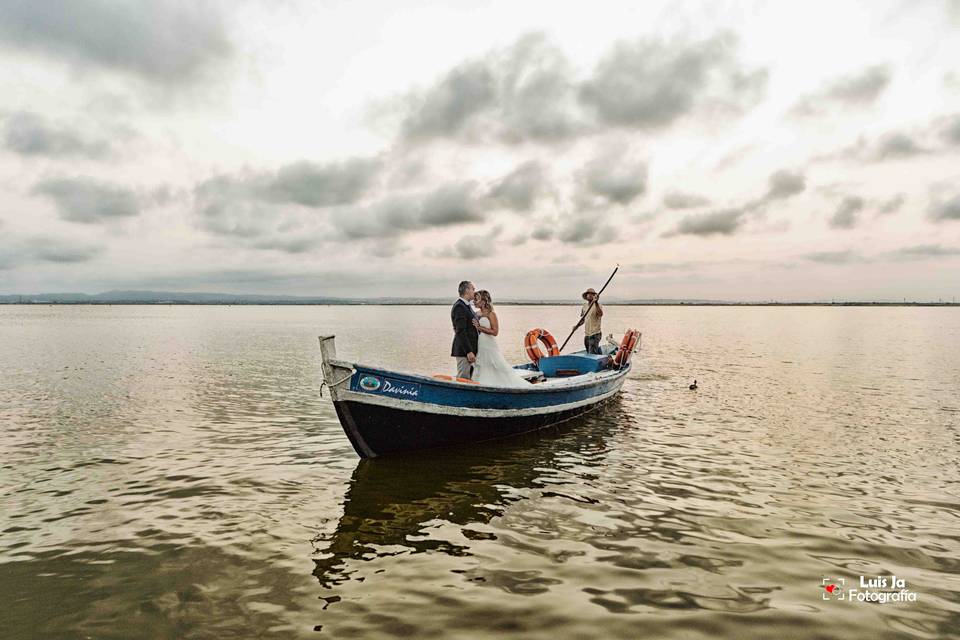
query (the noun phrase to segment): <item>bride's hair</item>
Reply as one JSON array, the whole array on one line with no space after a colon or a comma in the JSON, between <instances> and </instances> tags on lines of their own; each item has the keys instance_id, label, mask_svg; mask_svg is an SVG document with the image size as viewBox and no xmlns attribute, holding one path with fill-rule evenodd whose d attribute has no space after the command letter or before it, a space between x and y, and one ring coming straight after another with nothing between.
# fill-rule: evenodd
<instances>
[{"instance_id":1,"label":"bride's hair","mask_svg":"<svg viewBox=\"0 0 960 640\"><path fill-rule=\"evenodd\" d=\"M492 299L490 293L486 290L481 290L476 293L480 298L482 304L482 308L486 307L493 311Z\"/></svg>"}]
</instances>

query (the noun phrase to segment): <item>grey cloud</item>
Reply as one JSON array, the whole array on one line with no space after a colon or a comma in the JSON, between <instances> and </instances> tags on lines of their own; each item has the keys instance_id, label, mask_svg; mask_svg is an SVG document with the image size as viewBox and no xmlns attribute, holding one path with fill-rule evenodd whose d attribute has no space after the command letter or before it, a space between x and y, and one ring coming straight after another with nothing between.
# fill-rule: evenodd
<instances>
[{"instance_id":1,"label":"grey cloud","mask_svg":"<svg viewBox=\"0 0 960 640\"><path fill-rule=\"evenodd\" d=\"M228 200L213 200L208 202L202 201L196 210L200 227L214 234L239 238L256 238L268 235L279 215L271 215L271 212L258 203L251 203L235 202Z\"/></svg>"},{"instance_id":2,"label":"grey cloud","mask_svg":"<svg viewBox=\"0 0 960 640\"><path fill-rule=\"evenodd\" d=\"M857 73L841 77L830 81L822 90L802 98L792 110L791 114L797 116L810 116L820 114L832 107L837 106L845 107L870 104L876 100L888 86L892 76L890 69L884 65L876 65L867 68Z\"/></svg>"},{"instance_id":3,"label":"grey cloud","mask_svg":"<svg viewBox=\"0 0 960 640\"><path fill-rule=\"evenodd\" d=\"M830 227L837 229L850 229L856 226L858 222L857 214L864 208L865 204L864 199L858 196L846 196L840 203L834 214L830 220Z\"/></svg>"},{"instance_id":4,"label":"grey cloud","mask_svg":"<svg viewBox=\"0 0 960 640\"><path fill-rule=\"evenodd\" d=\"M848 250L840 251L818 252L806 254L802 257L807 260L824 264L845 264L863 262L864 260L858 253Z\"/></svg>"},{"instance_id":5,"label":"grey cloud","mask_svg":"<svg viewBox=\"0 0 960 640\"><path fill-rule=\"evenodd\" d=\"M501 87L502 120L504 129L501 138L508 142L515 143L528 139L548 142L568 138L580 127L571 105L574 89L570 65L564 54L542 35L532 34L522 38L507 52L503 67Z\"/></svg>"},{"instance_id":6,"label":"grey cloud","mask_svg":"<svg viewBox=\"0 0 960 640\"><path fill-rule=\"evenodd\" d=\"M295 206L319 209L348 205L359 201L375 184L381 165L380 161L372 159L349 159L344 161L319 164L303 161L283 166L274 172L253 172L216 176L199 183L193 190L195 211L200 226L214 234L244 239L260 239L254 247L282 250L296 254L298 247L303 247L300 252L310 250L299 241L289 238L284 226L297 225Z\"/></svg>"},{"instance_id":7,"label":"grey cloud","mask_svg":"<svg viewBox=\"0 0 960 640\"><path fill-rule=\"evenodd\" d=\"M870 148L865 138L861 136L856 142L849 146L836 151L821 155L814 158L815 161L850 160L870 161L874 154L873 149Z\"/></svg>"},{"instance_id":8,"label":"grey cloud","mask_svg":"<svg viewBox=\"0 0 960 640\"><path fill-rule=\"evenodd\" d=\"M888 215L899 211L906 200L905 194L898 194L879 203L877 211L878 215Z\"/></svg>"},{"instance_id":9,"label":"grey cloud","mask_svg":"<svg viewBox=\"0 0 960 640\"><path fill-rule=\"evenodd\" d=\"M267 200L280 203L293 203L311 207L322 207L347 204L354 202L367 192L380 167L378 161L366 159L353 159L345 161L320 165L304 161L282 167L272 178L268 178L262 185L262 196Z\"/></svg>"},{"instance_id":10,"label":"grey cloud","mask_svg":"<svg viewBox=\"0 0 960 640\"><path fill-rule=\"evenodd\" d=\"M873 159L879 161L903 158L921 154L927 152L910 136L901 132L894 132L882 136L878 142L873 154Z\"/></svg>"},{"instance_id":11,"label":"grey cloud","mask_svg":"<svg viewBox=\"0 0 960 640\"><path fill-rule=\"evenodd\" d=\"M589 192L610 202L623 205L628 204L647 190L647 163L641 160L630 158L626 146L615 146L587 163L580 174L580 178Z\"/></svg>"},{"instance_id":12,"label":"grey cloud","mask_svg":"<svg viewBox=\"0 0 960 640\"><path fill-rule=\"evenodd\" d=\"M53 200L60 216L65 220L83 223L94 223L134 216L140 213L141 204L135 191L83 177L74 178L48 178L37 183L32 192L49 197Z\"/></svg>"},{"instance_id":13,"label":"grey cloud","mask_svg":"<svg viewBox=\"0 0 960 640\"><path fill-rule=\"evenodd\" d=\"M217 176L200 183L194 190L198 199L207 204L225 200L232 201L255 201L282 204L296 204L308 207L318 208L349 204L358 201L372 186L380 168L380 162L372 159L351 159L342 161L320 164L302 161L283 166L275 172Z\"/></svg>"},{"instance_id":14,"label":"grey cloud","mask_svg":"<svg viewBox=\"0 0 960 640\"><path fill-rule=\"evenodd\" d=\"M656 210L641 212L630 216L629 220L636 225L648 225L654 221L658 217L661 212Z\"/></svg>"},{"instance_id":15,"label":"grey cloud","mask_svg":"<svg viewBox=\"0 0 960 640\"><path fill-rule=\"evenodd\" d=\"M676 191L670 191L664 195L662 202L665 207L671 209L679 209L696 208L710 204L710 200L700 195Z\"/></svg>"},{"instance_id":16,"label":"grey cloud","mask_svg":"<svg viewBox=\"0 0 960 640\"><path fill-rule=\"evenodd\" d=\"M375 243L367 249L367 254L380 258L391 258L406 252L407 248L395 242L387 241Z\"/></svg>"},{"instance_id":17,"label":"grey cloud","mask_svg":"<svg viewBox=\"0 0 960 640\"><path fill-rule=\"evenodd\" d=\"M576 244L588 246L594 246L609 243L617 237L616 230L611 226L601 223L594 218L577 217L568 221L559 229L558 236L559 240L567 244Z\"/></svg>"},{"instance_id":18,"label":"grey cloud","mask_svg":"<svg viewBox=\"0 0 960 640\"><path fill-rule=\"evenodd\" d=\"M888 85L891 79L891 71L886 65L877 65L865 69L858 73L842 77L836 80L825 89L824 94L826 98L848 103L857 103L874 102Z\"/></svg>"},{"instance_id":19,"label":"grey cloud","mask_svg":"<svg viewBox=\"0 0 960 640\"><path fill-rule=\"evenodd\" d=\"M612 225L601 225L598 229L592 240L592 245L606 244L615 241L619 236L617 231Z\"/></svg>"},{"instance_id":20,"label":"grey cloud","mask_svg":"<svg viewBox=\"0 0 960 640\"><path fill-rule=\"evenodd\" d=\"M496 204L520 212L529 211L533 206L538 196L544 191L545 183L545 177L543 167L537 161L530 161L522 164L494 184L491 188L488 195L489 199Z\"/></svg>"},{"instance_id":21,"label":"grey cloud","mask_svg":"<svg viewBox=\"0 0 960 640\"><path fill-rule=\"evenodd\" d=\"M113 2L109 0L45 0L41 2L23 1L0 2L0 44L48 55L73 65L82 64L115 70L154 82L171 85L193 82L231 57L232 48L227 37L225 21L217 3L155 2Z\"/></svg>"},{"instance_id":22,"label":"grey cloud","mask_svg":"<svg viewBox=\"0 0 960 640\"><path fill-rule=\"evenodd\" d=\"M103 248L98 246L78 244L72 242L56 241L49 238L39 238L32 243L32 254L37 260L63 264L71 264L85 262L94 258L102 252Z\"/></svg>"},{"instance_id":23,"label":"grey cloud","mask_svg":"<svg viewBox=\"0 0 960 640\"><path fill-rule=\"evenodd\" d=\"M409 142L422 142L437 138L498 141L513 144L529 141L550 143L609 127L663 128L700 106L712 106L735 111L756 101L766 86L766 71L741 70L736 63L734 37L720 36L696 43L670 44L658 41L618 44L598 65L591 76L582 81L576 77L567 57L541 34L532 34L521 38L510 47L456 66L425 91L409 99L401 125L401 136Z\"/></svg>"},{"instance_id":24,"label":"grey cloud","mask_svg":"<svg viewBox=\"0 0 960 640\"><path fill-rule=\"evenodd\" d=\"M738 206L694 215L689 215L682 219L674 229L664 234L664 237L683 235L709 236L714 235L733 235L741 229L749 214L755 217L762 217L769 203L790 198L806 190L806 178L801 171L778 170L768 177L768 187L766 193L761 197L750 200ZM779 227L768 227L768 229L783 230Z\"/></svg>"},{"instance_id":25,"label":"grey cloud","mask_svg":"<svg viewBox=\"0 0 960 640\"><path fill-rule=\"evenodd\" d=\"M412 99L410 110L401 124L402 136L409 141L423 141L440 137L491 138L509 143L518 143L526 140L551 141L568 137L576 127L571 110L573 88L568 61L562 53L541 35L533 34L521 38L512 46L502 51L495 51L482 59L465 62L452 69L424 93Z\"/></svg>"},{"instance_id":26,"label":"grey cloud","mask_svg":"<svg viewBox=\"0 0 960 640\"><path fill-rule=\"evenodd\" d=\"M277 236L268 238L255 242L252 247L258 249L278 251L291 254L301 254L314 250L322 243L320 238L316 236L308 234L298 234L291 236Z\"/></svg>"},{"instance_id":27,"label":"grey cloud","mask_svg":"<svg viewBox=\"0 0 960 640\"><path fill-rule=\"evenodd\" d=\"M4 122L3 145L7 150L23 156L72 157L79 157L98 160L107 157L111 153L110 145L106 140L86 135L76 130L51 123L37 114L21 111L9 115Z\"/></svg>"},{"instance_id":28,"label":"grey cloud","mask_svg":"<svg viewBox=\"0 0 960 640\"><path fill-rule=\"evenodd\" d=\"M765 69L757 69L752 71L734 70L730 71L727 81L732 92L731 97L717 101L718 106L736 111L745 106L751 106L761 100L764 96L769 78L769 71Z\"/></svg>"},{"instance_id":29,"label":"grey cloud","mask_svg":"<svg viewBox=\"0 0 960 640\"><path fill-rule=\"evenodd\" d=\"M937 118L929 124L910 131L889 131L871 142L862 137L855 143L837 152L818 158L827 160L838 159L866 162L879 162L904 159L920 155L947 152L952 147L960 147L960 115Z\"/></svg>"},{"instance_id":30,"label":"grey cloud","mask_svg":"<svg viewBox=\"0 0 960 640\"><path fill-rule=\"evenodd\" d=\"M389 169L389 175L386 181L387 187L393 189L400 189L407 188L422 182L429 177L428 167L423 159L407 157Z\"/></svg>"},{"instance_id":31,"label":"grey cloud","mask_svg":"<svg viewBox=\"0 0 960 640\"><path fill-rule=\"evenodd\" d=\"M768 190L764 199L768 200L785 199L798 194L804 191L806 187L806 179L802 172L793 172L786 170L780 170L770 175L768 182Z\"/></svg>"},{"instance_id":32,"label":"grey cloud","mask_svg":"<svg viewBox=\"0 0 960 640\"><path fill-rule=\"evenodd\" d=\"M455 243L454 247L457 257L467 260L477 259L483 257L488 257L494 254L496 249L496 245L493 241L501 234L501 227L494 227L490 232L480 235L471 235L465 236Z\"/></svg>"},{"instance_id":33,"label":"grey cloud","mask_svg":"<svg viewBox=\"0 0 960 640\"><path fill-rule=\"evenodd\" d=\"M531 233L531 238L535 240L546 241L553 239L555 235L554 227L546 221L540 221Z\"/></svg>"},{"instance_id":34,"label":"grey cloud","mask_svg":"<svg viewBox=\"0 0 960 640\"><path fill-rule=\"evenodd\" d=\"M149 191L147 195L147 199L157 206L162 206L179 199L185 199L187 195L187 191L180 189L173 189L168 185L162 185Z\"/></svg>"},{"instance_id":35,"label":"grey cloud","mask_svg":"<svg viewBox=\"0 0 960 640\"><path fill-rule=\"evenodd\" d=\"M953 221L960 221L960 193L946 196L939 195L932 198L928 211L930 217L934 222Z\"/></svg>"},{"instance_id":36,"label":"grey cloud","mask_svg":"<svg viewBox=\"0 0 960 640\"><path fill-rule=\"evenodd\" d=\"M442 136L452 136L458 133L472 117L490 107L496 102L497 82L491 69L484 62L469 62L461 65L451 70L427 93L411 115L403 122L403 132L406 137L413 140Z\"/></svg>"},{"instance_id":37,"label":"grey cloud","mask_svg":"<svg viewBox=\"0 0 960 640\"><path fill-rule=\"evenodd\" d=\"M485 217L475 194L476 184L472 182L445 184L431 192L413 195L409 194L389 196L375 203L361 208L350 208L338 211L332 217L333 226L345 237L351 239L396 237L411 232L431 228L446 227L484 221Z\"/></svg>"},{"instance_id":38,"label":"grey cloud","mask_svg":"<svg viewBox=\"0 0 960 640\"><path fill-rule=\"evenodd\" d=\"M237 193L238 189L228 178L221 177L211 179L194 188L195 208L198 226L214 234L239 238L255 238L266 235L271 223L277 216L271 216L269 211L259 202L250 202Z\"/></svg>"},{"instance_id":39,"label":"grey cloud","mask_svg":"<svg viewBox=\"0 0 960 640\"><path fill-rule=\"evenodd\" d=\"M914 245L916 246L904 247L893 252L887 254L890 258L905 260L921 260L930 258L960 256L960 247L956 248L944 247L940 245Z\"/></svg>"},{"instance_id":40,"label":"grey cloud","mask_svg":"<svg viewBox=\"0 0 960 640\"><path fill-rule=\"evenodd\" d=\"M9 238L5 240L2 253L0 253L0 270L8 269L30 263L45 262L57 264L76 264L86 262L95 258L103 252L103 247L51 236L34 236L25 238Z\"/></svg>"},{"instance_id":41,"label":"grey cloud","mask_svg":"<svg viewBox=\"0 0 960 640\"><path fill-rule=\"evenodd\" d=\"M893 131L880 136L876 141L869 141L862 137L853 144L838 151L817 157L815 160L850 160L868 163L902 159L922 154L931 153L934 149L923 146L918 141L919 136L900 131Z\"/></svg>"},{"instance_id":42,"label":"grey cloud","mask_svg":"<svg viewBox=\"0 0 960 640\"><path fill-rule=\"evenodd\" d=\"M585 219L574 220L560 231L559 238L562 242L569 243L578 243L583 242L593 237L596 232L597 226L593 220Z\"/></svg>"},{"instance_id":43,"label":"grey cloud","mask_svg":"<svg viewBox=\"0 0 960 640\"><path fill-rule=\"evenodd\" d=\"M354 209L348 209L334 213L331 219L334 225L347 239L386 238L399 236L425 227L422 218L422 203L418 198L411 196L390 196L371 205Z\"/></svg>"},{"instance_id":44,"label":"grey cloud","mask_svg":"<svg viewBox=\"0 0 960 640\"><path fill-rule=\"evenodd\" d=\"M732 235L738 231L743 223L743 219L747 212L746 208L741 207L720 210L701 214L690 215L682 219L674 230L670 232L665 236L686 235L706 236L717 235Z\"/></svg>"},{"instance_id":45,"label":"grey cloud","mask_svg":"<svg viewBox=\"0 0 960 640\"><path fill-rule=\"evenodd\" d=\"M742 145L726 153L723 157L719 159L714 167L714 171L718 172L723 171L737 164L752 153L755 149L755 145Z\"/></svg>"},{"instance_id":46,"label":"grey cloud","mask_svg":"<svg viewBox=\"0 0 960 640\"><path fill-rule=\"evenodd\" d=\"M764 72L749 74L736 68L734 37L720 36L697 43L670 44L660 41L650 40L633 43L620 42L599 62L592 78L583 84L580 93L581 102L593 109L602 124L642 128L662 128L694 110L699 104L710 99L736 100L742 94L749 94L749 100L756 100L757 89L765 86L766 76Z\"/></svg>"},{"instance_id":47,"label":"grey cloud","mask_svg":"<svg viewBox=\"0 0 960 640\"><path fill-rule=\"evenodd\" d=\"M942 139L948 144L952 146L960 146L960 114L949 117L942 127L940 134Z\"/></svg>"},{"instance_id":48,"label":"grey cloud","mask_svg":"<svg viewBox=\"0 0 960 640\"><path fill-rule=\"evenodd\" d=\"M424 197L420 219L426 227L441 227L473 222L481 222L484 218L478 207L474 194L476 187L474 182L463 182L443 185Z\"/></svg>"}]
</instances>

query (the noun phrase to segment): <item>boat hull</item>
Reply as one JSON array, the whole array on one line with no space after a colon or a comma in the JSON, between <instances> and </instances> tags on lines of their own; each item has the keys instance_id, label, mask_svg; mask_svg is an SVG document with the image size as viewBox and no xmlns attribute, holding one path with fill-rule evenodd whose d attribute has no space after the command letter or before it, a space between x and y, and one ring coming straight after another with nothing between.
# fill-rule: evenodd
<instances>
[{"instance_id":1,"label":"boat hull","mask_svg":"<svg viewBox=\"0 0 960 640\"><path fill-rule=\"evenodd\" d=\"M562 378L556 378L516 388L496 387L455 380L445 376L428 376L384 370L378 367L337 360L333 336L321 336L320 343L323 360L325 386L329 387L338 418L353 447L361 457L365 458L474 443L513 436L553 426L571 420L596 409L619 393L631 366L629 362L622 367ZM530 364L516 368L530 372Z\"/></svg>"},{"instance_id":2,"label":"boat hull","mask_svg":"<svg viewBox=\"0 0 960 640\"><path fill-rule=\"evenodd\" d=\"M572 420L597 409L614 397L615 394L595 402L556 412L508 416L453 415L412 409L403 409L351 401L334 402L338 417L352 445L360 456L366 458L436 448L455 446L509 437L550 427Z\"/></svg>"}]
</instances>

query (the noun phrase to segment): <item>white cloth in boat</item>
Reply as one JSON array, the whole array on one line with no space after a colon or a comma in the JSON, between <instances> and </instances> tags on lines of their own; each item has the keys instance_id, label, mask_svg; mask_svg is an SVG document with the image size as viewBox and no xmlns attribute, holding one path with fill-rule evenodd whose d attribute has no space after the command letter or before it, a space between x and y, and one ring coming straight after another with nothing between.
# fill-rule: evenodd
<instances>
[{"instance_id":1,"label":"white cloth in boat","mask_svg":"<svg viewBox=\"0 0 960 640\"><path fill-rule=\"evenodd\" d=\"M529 388L530 384L515 370L507 363L500 351L496 337L486 333L481 332L479 336L477 357L474 366L473 380L482 385L516 388ZM479 322L482 327L489 329L491 325L489 317L480 317Z\"/></svg>"}]
</instances>

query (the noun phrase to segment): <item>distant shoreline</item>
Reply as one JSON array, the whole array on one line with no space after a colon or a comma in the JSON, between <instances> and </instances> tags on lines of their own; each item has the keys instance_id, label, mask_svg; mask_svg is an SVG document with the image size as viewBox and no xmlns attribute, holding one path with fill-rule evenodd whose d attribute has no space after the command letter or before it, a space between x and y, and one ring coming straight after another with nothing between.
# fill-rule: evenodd
<instances>
[{"instance_id":1,"label":"distant shoreline","mask_svg":"<svg viewBox=\"0 0 960 640\"><path fill-rule=\"evenodd\" d=\"M325 302L289 302L281 301L259 302L254 301L220 302L200 302L178 301L165 302L125 301L54 301L34 300L12 302L0 300L0 306L255 306L446 306L451 303L444 301L414 302L408 301L347 301ZM950 302L661 302L639 301L618 301L616 302L603 302L605 306L689 307L960 307L960 303ZM538 302L518 301L507 301L497 303L503 306L582 306L582 301L542 301Z\"/></svg>"},{"instance_id":2,"label":"distant shoreline","mask_svg":"<svg viewBox=\"0 0 960 640\"><path fill-rule=\"evenodd\" d=\"M95 294L50 291L44 292L0 294L0 304L47 305L74 305L231 306L447 306L453 303L455 296L404 296L346 297L323 295L301 295L180 291L148 290L111 290ZM851 300L789 301L772 299L749 301L736 301L702 298L662 298L604 299L606 306L870 306L960 306L951 295L947 300L910 300L890 301ZM516 306L579 306L584 303L578 296L560 300L518 298L498 300L497 304Z\"/></svg>"}]
</instances>

